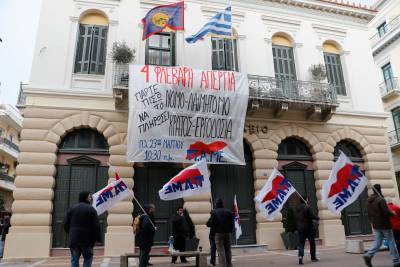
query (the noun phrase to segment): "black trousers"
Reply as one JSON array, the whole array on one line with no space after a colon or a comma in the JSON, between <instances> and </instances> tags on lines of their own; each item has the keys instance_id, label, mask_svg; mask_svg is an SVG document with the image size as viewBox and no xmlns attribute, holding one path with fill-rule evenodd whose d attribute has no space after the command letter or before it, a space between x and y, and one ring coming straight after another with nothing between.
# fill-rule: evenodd
<instances>
[{"instance_id":1,"label":"black trousers","mask_svg":"<svg viewBox=\"0 0 400 267\"><path fill-rule=\"evenodd\" d=\"M310 245L310 249L311 259L316 259L316 254L315 231L311 230L307 231L300 231L298 232L299 236L299 240L298 255L300 257L304 257L304 252L305 242L307 238L308 240Z\"/></svg>"},{"instance_id":2,"label":"black trousers","mask_svg":"<svg viewBox=\"0 0 400 267\"><path fill-rule=\"evenodd\" d=\"M184 237L174 237L174 243L173 245L175 250L180 250L178 251L183 252L185 251L186 243L186 238ZM181 261L182 262L186 262L186 257L182 256L180 257ZM177 258L178 257L174 256L172 258L172 262L176 262Z\"/></svg>"},{"instance_id":3,"label":"black trousers","mask_svg":"<svg viewBox=\"0 0 400 267\"><path fill-rule=\"evenodd\" d=\"M210 249L211 257L210 262L212 265L216 265L216 243L214 237L210 238L209 237L210 245Z\"/></svg>"},{"instance_id":4,"label":"black trousers","mask_svg":"<svg viewBox=\"0 0 400 267\"><path fill-rule=\"evenodd\" d=\"M396 244L397 248L400 254L400 231L397 230L393 230L394 237Z\"/></svg>"},{"instance_id":5,"label":"black trousers","mask_svg":"<svg viewBox=\"0 0 400 267\"><path fill-rule=\"evenodd\" d=\"M139 267L147 267L149 262L150 257L149 256L151 249L151 247L140 247L139 258Z\"/></svg>"}]
</instances>

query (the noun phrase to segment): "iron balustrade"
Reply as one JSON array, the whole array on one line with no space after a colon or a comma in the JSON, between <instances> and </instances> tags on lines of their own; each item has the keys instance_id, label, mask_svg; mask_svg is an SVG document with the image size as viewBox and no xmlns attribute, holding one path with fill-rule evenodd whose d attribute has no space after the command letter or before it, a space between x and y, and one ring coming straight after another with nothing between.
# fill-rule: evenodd
<instances>
[{"instance_id":1,"label":"iron balustrade","mask_svg":"<svg viewBox=\"0 0 400 267\"><path fill-rule=\"evenodd\" d=\"M397 16L387 24L384 27L384 31L382 32L378 32L372 37L370 39L372 46L376 45L380 40L389 34L394 30L399 28L400 19L400 15Z\"/></svg>"},{"instance_id":2,"label":"iron balustrade","mask_svg":"<svg viewBox=\"0 0 400 267\"><path fill-rule=\"evenodd\" d=\"M4 144L10 148L11 149L16 150L14 151L19 152L19 150L18 146L9 140L5 138L0 138L0 144Z\"/></svg>"},{"instance_id":3,"label":"iron balustrade","mask_svg":"<svg viewBox=\"0 0 400 267\"><path fill-rule=\"evenodd\" d=\"M10 176L6 174L1 174L0 172L0 180L6 181L9 182L14 182L14 177Z\"/></svg>"},{"instance_id":4,"label":"iron balustrade","mask_svg":"<svg viewBox=\"0 0 400 267\"><path fill-rule=\"evenodd\" d=\"M383 82L379 85L381 94L383 96L387 95L387 94L396 89L400 89L398 87L398 78L396 77L394 78L392 78Z\"/></svg>"},{"instance_id":5,"label":"iron balustrade","mask_svg":"<svg viewBox=\"0 0 400 267\"><path fill-rule=\"evenodd\" d=\"M325 83L306 81L283 79L272 77L248 75L249 85L249 98L252 99L266 100L281 101L303 103L318 104L330 106L337 106L337 96L336 91L333 85Z\"/></svg>"},{"instance_id":6,"label":"iron balustrade","mask_svg":"<svg viewBox=\"0 0 400 267\"><path fill-rule=\"evenodd\" d=\"M389 142L391 146L395 146L400 144L400 129L397 129L388 133Z\"/></svg>"}]
</instances>

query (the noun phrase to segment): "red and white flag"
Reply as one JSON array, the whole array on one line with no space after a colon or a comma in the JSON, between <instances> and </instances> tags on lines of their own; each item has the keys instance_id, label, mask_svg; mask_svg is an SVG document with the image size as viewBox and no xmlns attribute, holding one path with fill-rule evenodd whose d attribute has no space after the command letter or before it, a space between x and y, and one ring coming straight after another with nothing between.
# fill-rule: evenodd
<instances>
[{"instance_id":1,"label":"red and white flag","mask_svg":"<svg viewBox=\"0 0 400 267\"><path fill-rule=\"evenodd\" d=\"M236 198L236 194L234 197L233 211L234 213L234 219L235 233L236 239L237 241L242 234L242 231L240 221L239 212Z\"/></svg>"},{"instance_id":2,"label":"red and white flag","mask_svg":"<svg viewBox=\"0 0 400 267\"><path fill-rule=\"evenodd\" d=\"M114 171L115 175L115 180L97 192L92 195L93 200L92 205L97 212L98 215L100 215L114 206L119 202L125 199L133 194L124 182L119 176L114 167L109 164L110 168Z\"/></svg>"},{"instance_id":3,"label":"red and white flag","mask_svg":"<svg viewBox=\"0 0 400 267\"><path fill-rule=\"evenodd\" d=\"M209 179L210 175L205 159L204 159L183 170L164 185L162 189L159 190L160 199L165 200L173 200L186 197L207 193L211 193L211 184Z\"/></svg>"},{"instance_id":4,"label":"red and white flag","mask_svg":"<svg viewBox=\"0 0 400 267\"><path fill-rule=\"evenodd\" d=\"M285 203L292 194L296 192L296 189L292 185L289 180L284 177L278 170L274 168L269 178L264 186L259 193L255 198L255 202L261 213L266 219L271 220L280 212L283 207Z\"/></svg>"},{"instance_id":5,"label":"red and white flag","mask_svg":"<svg viewBox=\"0 0 400 267\"><path fill-rule=\"evenodd\" d=\"M322 200L327 206L329 210L336 214L341 212L346 207L355 201L365 188L368 181L367 177L360 171L358 166L354 165L348 157L342 152L341 152L331 171L329 179L324 184L322 190Z\"/></svg>"}]
</instances>

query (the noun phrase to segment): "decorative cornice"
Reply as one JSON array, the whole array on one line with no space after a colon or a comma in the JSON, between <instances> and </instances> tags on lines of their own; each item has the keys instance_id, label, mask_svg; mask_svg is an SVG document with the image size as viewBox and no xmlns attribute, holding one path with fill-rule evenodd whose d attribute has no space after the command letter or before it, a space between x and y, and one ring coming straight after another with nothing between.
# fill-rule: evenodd
<instances>
[{"instance_id":1,"label":"decorative cornice","mask_svg":"<svg viewBox=\"0 0 400 267\"><path fill-rule=\"evenodd\" d=\"M301 21L292 19L284 18L280 17L276 17L267 15L262 15L261 18L266 24L271 24L269 23L278 24L285 24L296 27L300 27Z\"/></svg>"},{"instance_id":2,"label":"decorative cornice","mask_svg":"<svg viewBox=\"0 0 400 267\"><path fill-rule=\"evenodd\" d=\"M163 5L167 5L176 3L176 1L170 0L140 0L140 6L143 10L148 11L153 8L157 6ZM187 4L185 2L184 6L185 10L187 8Z\"/></svg>"}]
</instances>

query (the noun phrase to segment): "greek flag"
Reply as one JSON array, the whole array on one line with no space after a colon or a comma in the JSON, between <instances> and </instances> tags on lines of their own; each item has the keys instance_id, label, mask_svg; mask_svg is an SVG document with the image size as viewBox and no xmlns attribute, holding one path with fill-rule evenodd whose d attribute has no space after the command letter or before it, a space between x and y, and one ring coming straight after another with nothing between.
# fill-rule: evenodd
<instances>
[{"instance_id":1,"label":"greek flag","mask_svg":"<svg viewBox=\"0 0 400 267\"><path fill-rule=\"evenodd\" d=\"M228 37L228 38L232 36L232 28L231 19L232 15L231 6L228 6L224 11L216 14L209 22L204 25L198 33L187 38L185 39L189 43L194 43L208 34L211 34L223 37Z\"/></svg>"}]
</instances>

